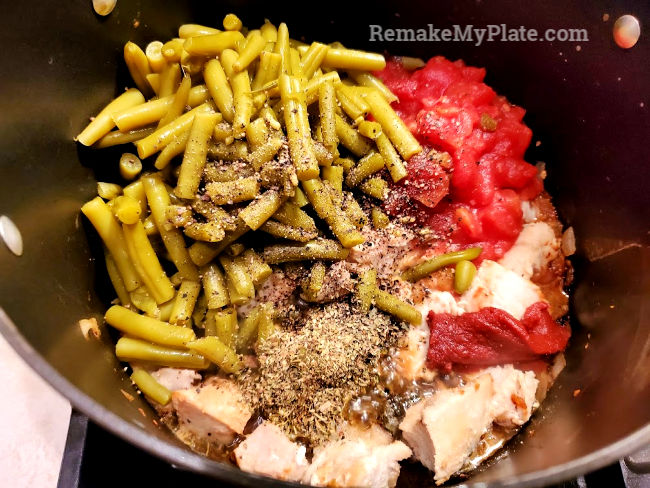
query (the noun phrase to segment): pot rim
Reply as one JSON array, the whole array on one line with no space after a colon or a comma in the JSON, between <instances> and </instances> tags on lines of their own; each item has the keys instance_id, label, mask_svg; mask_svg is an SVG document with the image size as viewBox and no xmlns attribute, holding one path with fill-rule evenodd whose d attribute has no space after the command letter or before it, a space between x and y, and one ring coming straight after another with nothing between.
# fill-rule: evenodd
<instances>
[{"instance_id":1,"label":"pot rim","mask_svg":"<svg viewBox=\"0 0 650 488\"><path fill-rule=\"evenodd\" d=\"M145 451L168 462L175 468L198 473L245 487L276 486L297 487L302 485L280 481L275 479L246 472L235 467L206 458L162 439L158 439L118 416L83 392L64 377L40 354L31 345L20 332L6 312L0 306L0 332L24 361L59 393L70 401L71 405L106 430ZM650 421L642 427L615 442L572 461L534 472L489 482L470 481L455 486L488 488L507 487L534 487L562 482L608 465L632 453L650 443Z\"/></svg>"}]
</instances>

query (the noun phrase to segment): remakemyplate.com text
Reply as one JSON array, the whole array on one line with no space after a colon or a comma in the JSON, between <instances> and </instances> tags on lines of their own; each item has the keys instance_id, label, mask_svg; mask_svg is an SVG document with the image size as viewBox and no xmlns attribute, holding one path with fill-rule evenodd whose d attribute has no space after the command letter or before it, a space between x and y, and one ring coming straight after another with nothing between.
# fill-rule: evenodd
<instances>
[{"instance_id":1,"label":"remakemyplate.com text","mask_svg":"<svg viewBox=\"0 0 650 488\"><path fill-rule=\"evenodd\" d=\"M483 27L476 27L472 25L454 25L450 27L442 28L436 27L432 24L428 24L426 28L385 28L380 25L369 24L370 34L369 41L390 42L471 42L476 46L480 46L484 42L533 42L537 41L550 42L558 41L563 42L589 42L588 29L580 28L568 28L548 29L541 31L523 26L509 27L505 24L490 24Z\"/></svg>"}]
</instances>

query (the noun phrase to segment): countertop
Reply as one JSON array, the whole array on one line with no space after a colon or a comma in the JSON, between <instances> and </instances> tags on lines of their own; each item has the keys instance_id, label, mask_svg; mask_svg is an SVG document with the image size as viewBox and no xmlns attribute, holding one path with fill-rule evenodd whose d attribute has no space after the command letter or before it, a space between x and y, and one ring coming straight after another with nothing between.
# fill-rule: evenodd
<instances>
[{"instance_id":1,"label":"countertop","mask_svg":"<svg viewBox=\"0 0 650 488\"><path fill-rule=\"evenodd\" d=\"M3 388L3 400L0 404L0 481L0 487L25 488L45 488L56 487L69 424L71 408L67 400L57 393L26 364L0 334L0 384Z\"/></svg>"}]
</instances>

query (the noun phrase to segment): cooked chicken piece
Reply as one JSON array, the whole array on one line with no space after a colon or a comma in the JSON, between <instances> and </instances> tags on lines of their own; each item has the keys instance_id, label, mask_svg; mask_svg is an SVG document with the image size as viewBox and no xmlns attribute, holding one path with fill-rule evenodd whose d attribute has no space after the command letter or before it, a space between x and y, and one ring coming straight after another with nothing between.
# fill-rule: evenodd
<instances>
[{"instance_id":1,"label":"cooked chicken piece","mask_svg":"<svg viewBox=\"0 0 650 488\"><path fill-rule=\"evenodd\" d=\"M539 210L537 206L534 202L530 201L522 200L521 203L521 208L522 212L523 220L525 224L533 222L537 220L539 214Z\"/></svg>"},{"instance_id":2,"label":"cooked chicken piece","mask_svg":"<svg viewBox=\"0 0 650 488\"><path fill-rule=\"evenodd\" d=\"M427 372L426 361L429 345L429 329L425 321L421 325L410 327L406 337L406 344L392 357L398 373L403 377L409 380L413 380L419 378Z\"/></svg>"},{"instance_id":3,"label":"cooked chicken piece","mask_svg":"<svg viewBox=\"0 0 650 488\"><path fill-rule=\"evenodd\" d=\"M201 380L201 375L196 371L191 369L187 369L163 367L152 372L151 375L163 386L172 392L191 388L194 384Z\"/></svg>"},{"instance_id":4,"label":"cooked chicken piece","mask_svg":"<svg viewBox=\"0 0 650 488\"><path fill-rule=\"evenodd\" d=\"M546 370L537 373L538 385L536 393L536 399L538 403L541 403L545 398L549 390L552 386L559 375L566 365L566 360L563 353L557 353L552 362Z\"/></svg>"},{"instance_id":5,"label":"cooked chicken piece","mask_svg":"<svg viewBox=\"0 0 650 488\"><path fill-rule=\"evenodd\" d=\"M415 457L424 465L435 473L434 478L437 484L443 483L461 468L467 458L473 451L483 434L492 425L491 401L495 394L493 377L489 374L483 374L465 386L441 391L409 408L404 419L400 425L405 441L413 449Z\"/></svg>"},{"instance_id":6,"label":"cooked chicken piece","mask_svg":"<svg viewBox=\"0 0 650 488\"><path fill-rule=\"evenodd\" d=\"M391 277L401 266L400 262L409 253L414 235L411 231L399 225L392 224L383 229L375 229L369 226L365 226L362 231L366 241L350 249L348 261L363 267L376 269L379 277Z\"/></svg>"},{"instance_id":7,"label":"cooked chicken piece","mask_svg":"<svg viewBox=\"0 0 650 488\"><path fill-rule=\"evenodd\" d=\"M288 301L298 286L298 282L279 269L275 269L272 274L268 276L260 286L256 293L255 297L244 304L237 307L237 312L240 317L245 317L251 309L263 302L269 302L280 307Z\"/></svg>"},{"instance_id":8,"label":"cooked chicken piece","mask_svg":"<svg viewBox=\"0 0 650 488\"><path fill-rule=\"evenodd\" d=\"M535 396L539 382L532 371L523 372L510 365L489 368L483 371L493 376L495 394L492 400L492 414L494 423L507 428L514 428L519 427L528 421L534 409L538 406Z\"/></svg>"},{"instance_id":9,"label":"cooked chicken piece","mask_svg":"<svg viewBox=\"0 0 650 488\"><path fill-rule=\"evenodd\" d=\"M532 372L524 372L516 369L511 365L488 368L468 377L468 381L465 386L440 391L431 397L409 408L403 421L400 425L405 440L414 451L416 458L435 473L435 479L438 484L442 483L463 467L485 433L495 424L508 428L516 428L528 421L533 410L537 405L535 397L538 381Z\"/></svg>"},{"instance_id":10,"label":"cooked chicken piece","mask_svg":"<svg viewBox=\"0 0 650 488\"><path fill-rule=\"evenodd\" d=\"M289 481L297 481L301 480L309 464L305 456L306 451L305 447L291 441L280 428L268 421L263 421L234 451L235 458L238 465L242 470L272 477L277 479Z\"/></svg>"},{"instance_id":11,"label":"cooked chicken piece","mask_svg":"<svg viewBox=\"0 0 650 488\"><path fill-rule=\"evenodd\" d=\"M560 245L560 239L557 238L551 226L544 222L536 222L525 224L514 245L502 258L499 262L501 265L527 279L531 279L536 272L544 268L554 259L559 255Z\"/></svg>"},{"instance_id":12,"label":"cooked chicken piece","mask_svg":"<svg viewBox=\"0 0 650 488\"><path fill-rule=\"evenodd\" d=\"M315 302L330 302L338 299L350 293L354 290L355 283L351 276L349 268L350 263L343 261L339 261L330 266L327 270L323 284L321 289L315 297Z\"/></svg>"},{"instance_id":13,"label":"cooked chicken piece","mask_svg":"<svg viewBox=\"0 0 650 488\"><path fill-rule=\"evenodd\" d=\"M458 303L466 312L475 312L485 307L493 307L503 309L517 319L521 319L527 308L534 303L545 300L540 288L529 280L493 261L485 260L480 266L469 290L463 294Z\"/></svg>"},{"instance_id":14,"label":"cooked chicken piece","mask_svg":"<svg viewBox=\"0 0 650 488\"><path fill-rule=\"evenodd\" d=\"M232 442L236 434L241 434L252 414L250 406L245 402L242 394L236 383L232 380L216 377L212 377L199 386L173 392L172 397L172 404L177 414L179 423L179 434L183 436L188 434L202 440L224 443Z\"/></svg>"},{"instance_id":15,"label":"cooked chicken piece","mask_svg":"<svg viewBox=\"0 0 650 488\"><path fill-rule=\"evenodd\" d=\"M388 488L395 486L401 468L398 462L411 456L411 450L402 442L393 440L390 434L377 425L373 425L370 429L363 431L352 428L347 428L342 439L333 441L315 449L312 463L303 478L303 482L317 486Z\"/></svg>"}]
</instances>

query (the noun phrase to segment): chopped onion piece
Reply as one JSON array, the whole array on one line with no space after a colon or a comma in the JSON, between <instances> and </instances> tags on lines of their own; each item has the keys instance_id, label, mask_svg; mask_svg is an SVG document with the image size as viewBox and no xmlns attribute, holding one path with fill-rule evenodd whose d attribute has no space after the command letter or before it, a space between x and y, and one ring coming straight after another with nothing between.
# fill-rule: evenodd
<instances>
[{"instance_id":1,"label":"chopped onion piece","mask_svg":"<svg viewBox=\"0 0 650 488\"><path fill-rule=\"evenodd\" d=\"M0 235L11 252L20 257L23 253L23 242L21 234L17 227L9 217L2 215L4 216L0 216Z\"/></svg>"},{"instance_id":2,"label":"chopped onion piece","mask_svg":"<svg viewBox=\"0 0 650 488\"><path fill-rule=\"evenodd\" d=\"M576 251L575 233L574 232L573 227L569 227L563 234L561 242L562 251L565 256L569 256L573 255Z\"/></svg>"}]
</instances>

